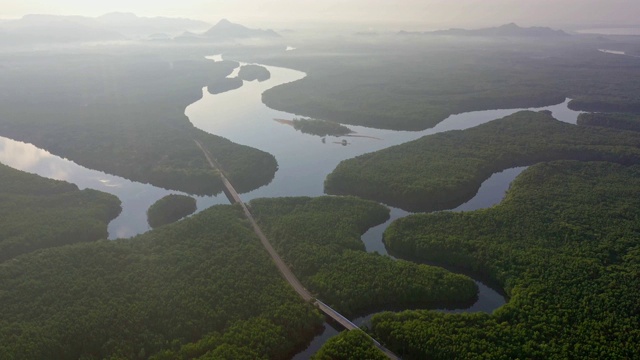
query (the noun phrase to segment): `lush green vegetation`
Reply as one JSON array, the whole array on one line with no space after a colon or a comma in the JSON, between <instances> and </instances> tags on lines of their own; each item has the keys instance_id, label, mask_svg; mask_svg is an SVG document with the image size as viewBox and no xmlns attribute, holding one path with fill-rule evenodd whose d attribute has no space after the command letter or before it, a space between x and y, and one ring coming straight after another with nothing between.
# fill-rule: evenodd
<instances>
[{"instance_id":1,"label":"lush green vegetation","mask_svg":"<svg viewBox=\"0 0 640 360\"><path fill-rule=\"evenodd\" d=\"M147 212L148 220L149 225L153 228L172 223L192 214L197 210L196 201L194 198L188 196L172 194L164 197L159 200L150 207Z\"/></svg>"},{"instance_id":2,"label":"lush green vegetation","mask_svg":"<svg viewBox=\"0 0 640 360\"><path fill-rule=\"evenodd\" d=\"M240 88L243 84L243 80L238 77L233 78L225 78L217 79L213 82L208 85L207 89L210 94L217 94L222 93Z\"/></svg>"},{"instance_id":3,"label":"lush green vegetation","mask_svg":"<svg viewBox=\"0 0 640 360\"><path fill-rule=\"evenodd\" d=\"M271 75L269 71L265 67L257 65L243 65L240 69L237 77L245 81L253 81L257 80L261 82L270 79Z\"/></svg>"},{"instance_id":4,"label":"lush green vegetation","mask_svg":"<svg viewBox=\"0 0 640 360\"><path fill-rule=\"evenodd\" d=\"M621 98L616 96L580 96L572 100L569 104L569 108L576 110L595 112L599 112L640 113L640 99L635 98L633 95L628 95Z\"/></svg>"},{"instance_id":5,"label":"lush green vegetation","mask_svg":"<svg viewBox=\"0 0 640 360\"><path fill-rule=\"evenodd\" d=\"M59 246L73 243L94 241L108 237L107 224L121 212L120 201L115 196L89 189L80 191L76 185L61 181L47 179L10 168L0 163L0 263L20 255L44 248Z\"/></svg>"},{"instance_id":6,"label":"lush green vegetation","mask_svg":"<svg viewBox=\"0 0 640 360\"><path fill-rule=\"evenodd\" d=\"M640 162L640 137L637 133L590 127L576 126L554 120L548 113L525 111L466 130L441 133L343 161L325 180L325 192L332 194L348 194L376 200L408 210L423 211L452 208L463 203L475 195L482 182L492 174L507 168L532 164L543 161L558 160L603 160L624 163Z\"/></svg>"},{"instance_id":7,"label":"lush green vegetation","mask_svg":"<svg viewBox=\"0 0 640 360\"><path fill-rule=\"evenodd\" d=\"M468 314L450 315L425 311L408 311L396 314L387 313L373 317L372 328L377 339L381 340L405 359L589 359L601 358L616 359L637 358L640 339L640 222L640 199L637 194L640 183L640 165L626 166L602 162L588 163L564 161L534 165L515 180L505 200L499 206L473 212L459 213L445 212L411 216L394 222L385 232L385 243L396 256L453 265L486 275L500 283L510 296L510 301L492 314Z\"/></svg>"},{"instance_id":8,"label":"lush green vegetation","mask_svg":"<svg viewBox=\"0 0 640 360\"><path fill-rule=\"evenodd\" d=\"M346 135L353 132L349 128L341 124L329 121L314 119L302 119L296 118L292 120L294 128L300 132L324 137L325 136L341 136Z\"/></svg>"},{"instance_id":9,"label":"lush green vegetation","mask_svg":"<svg viewBox=\"0 0 640 360\"><path fill-rule=\"evenodd\" d=\"M360 360L364 359L371 360L384 360L389 358L374 345L372 340L364 333L360 331L345 331L327 341L323 346L312 358L314 360Z\"/></svg>"},{"instance_id":10,"label":"lush green vegetation","mask_svg":"<svg viewBox=\"0 0 640 360\"><path fill-rule=\"evenodd\" d=\"M429 128L451 115L463 112L501 108L522 108L549 105L563 102L567 97L573 99L570 106L578 110L640 112L640 84L635 80L640 66L637 59L602 53L596 49L611 46L611 41L604 38L574 36L550 39L515 38L473 39L468 37L410 36L375 37L334 39L330 41L305 41L305 45L294 52L280 55L245 56L248 60L302 70L309 75L303 80L268 90L263 97L265 103L275 109L310 117L333 120L340 123L399 130L419 130ZM630 38L614 40L617 46L637 46L639 40Z\"/></svg>"},{"instance_id":11,"label":"lush green vegetation","mask_svg":"<svg viewBox=\"0 0 640 360\"><path fill-rule=\"evenodd\" d=\"M269 183L275 174L278 164L272 155L196 129L184 114L185 107L202 97L202 88L230 74L237 64L232 62L212 62L197 54L172 54L170 49L141 48L141 54L123 48L91 51L85 50L63 54L45 53L36 55L0 54L0 134L13 139L32 143L53 153L70 159L83 166L162 187L197 194L214 194L222 191L222 185L216 173L209 165L192 139L199 139L219 161L229 176L240 184L239 190L247 191Z\"/></svg>"},{"instance_id":12,"label":"lush green vegetation","mask_svg":"<svg viewBox=\"0 0 640 360\"><path fill-rule=\"evenodd\" d=\"M633 131L640 131L640 115L623 113L581 113L578 118L578 124L586 126L595 126L619 129Z\"/></svg>"},{"instance_id":13,"label":"lush green vegetation","mask_svg":"<svg viewBox=\"0 0 640 360\"><path fill-rule=\"evenodd\" d=\"M304 303L282 278L266 252L244 218L240 209L233 206L216 206L182 221L127 240L104 241L53 248L26 255L0 265L0 358L9 360L54 358L61 359L177 359L285 359L308 342L324 320L312 305Z\"/></svg>"},{"instance_id":14,"label":"lush green vegetation","mask_svg":"<svg viewBox=\"0 0 640 360\"><path fill-rule=\"evenodd\" d=\"M439 268L399 261L374 253L366 253L360 237L367 229L388 219L388 209L376 203L354 198L336 197L310 198L257 199L250 202L251 210L278 252L307 288L318 295L321 300L347 316L364 314L378 310L401 307L426 307L468 305L476 299L477 287L467 276L453 274Z\"/></svg>"}]
</instances>

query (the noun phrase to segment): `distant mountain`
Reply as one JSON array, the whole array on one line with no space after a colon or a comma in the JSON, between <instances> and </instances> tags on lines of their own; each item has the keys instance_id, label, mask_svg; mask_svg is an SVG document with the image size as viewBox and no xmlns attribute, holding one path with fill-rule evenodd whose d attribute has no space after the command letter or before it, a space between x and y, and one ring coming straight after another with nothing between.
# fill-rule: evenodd
<instances>
[{"instance_id":1,"label":"distant mountain","mask_svg":"<svg viewBox=\"0 0 640 360\"><path fill-rule=\"evenodd\" d=\"M98 17L96 20L104 26L111 29L116 30L130 37L148 37L149 35L161 33L173 36L180 34L185 31L203 31L211 26L205 22L182 18L152 17L139 17L132 13L124 13L114 12Z\"/></svg>"},{"instance_id":2,"label":"distant mountain","mask_svg":"<svg viewBox=\"0 0 640 360\"><path fill-rule=\"evenodd\" d=\"M79 16L40 15L41 14L27 15L17 20L0 21L0 43L11 43L19 44L104 41L129 39L134 38L147 39L152 34L166 34L171 37L189 30L194 31L203 31L211 25L204 22L187 19L158 17L152 18L139 17L131 13L111 13L96 18Z\"/></svg>"},{"instance_id":3,"label":"distant mountain","mask_svg":"<svg viewBox=\"0 0 640 360\"><path fill-rule=\"evenodd\" d=\"M98 26L92 26L90 22L86 21L75 21L70 17L30 16L20 20L8 21L0 24L0 44L20 45L61 43L82 42L114 41L125 39L125 36L117 32L102 28Z\"/></svg>"},{"instance_id":4,"label":"distant mountain","mask_svg":"<svg viewBox=\"0 0 640 360\"><path fill-rule=\"evenodd\" d=\"M225 19L223 19L203 34L201 35L207 39L226 40L248 38L277 38L281 35L272 30L251 29L242 25L233 23Z\"/></svg>"},{"instance_id":5,"label":"distant mountain","mask_svg":"<svg viewBox=\"0 0 640 360\"><path fill-rule=\"evenodd\" d=\"M89 26L97 26L95 19L81 16L65 16L41 14L26 14L21 19L9 20L0 23L0 26L11 29L24 28L28 27L41 26L63 22L69 22Z\"/></svg>"},{"instance_id":6,"label":"distant mountain","mask_svg":"<svg viewBox=\"0 0 640 360\"><path fill-rule=\"evenodd\" d=\"M179 36L183 37L194 38L199 38L200 36L200 35L193 32L187 31L186 31Z\"/></svg>"},{"instance_id":7,"label":"distant mountain","mask_svg":"<svg viewBox=\"0 0 640 360\"><path fill-rule=\"evenodd\" d=\"M561 30L556 30L546 27L521 27L513 23L502 25L503 26L471 30L465 29L454 29L425 32L410 32L402 31L397 34L404 35L413 35L417 34L424 35L442 35L465 36L501 37L560 37L569 36L569 34Z\"/></svg>"},{"instance_id":8,"label":"distant mountain","mask_svg":"<svg viewBox=\"0 0 640 360\"><path fill-rule=\"evenodd\" d=\"M154 33L156 34L152 34L147 37L150 40L171 40L171 36L167 35L169 34L161 33Z\"/></svg>"},{"instance_id":9,"label":"distant mountain","mask_svg":"<svg viewBox=\"0 0 640 360\"><path fill-rule=\"evenodd\" d=\"M205 41L204 40L201 35L189 31L185 31L185 32L178 36L173 39L174 41L181 42L188 42L186 43L194 42Z\"/></svg>"}]
</instances>

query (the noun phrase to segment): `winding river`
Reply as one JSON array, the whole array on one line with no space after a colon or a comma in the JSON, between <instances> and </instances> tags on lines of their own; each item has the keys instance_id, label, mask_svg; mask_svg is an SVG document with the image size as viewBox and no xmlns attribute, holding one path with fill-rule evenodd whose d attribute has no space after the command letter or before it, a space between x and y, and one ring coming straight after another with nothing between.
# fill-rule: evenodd
<instances>
[{"instance_id":1,"label":"winding river","mask_svg":"<svg viewBox=\"0 0 640 360\"><path fill-rule=\"evenodd\" d=\"M244 202L263 197L302 196L322 196L324 178L343 160L444 131L467 129L524 109L493 110L470 112L451 116L433 128L417 132L374 129L358 126L348 126L358 136L322 138L302 133L274 119L292 120L296 115L270 109L262 103L262 93L268 89L304 78L306 73L280 67L266 66L272 77L264 82L245 82L241 88L213 96L203 88L203 98L187 107L185 113L197 128L273 154L278 162L279 168L272 183L240 196ZM180 193L132 181L86 168L31 145L0 137L0 162L17 169L37 174L44 177L75 183L81 189L90 188L116 195L121 199L123 210L119 217L109 224L109 239L125 238L149 231L145 210L164 195ZM513 179L526 168L506 169L492 176L484 182L475 197L452 211L469 211L492 206L500 202ZM368 252L387 253L382 241L382 233L392 221L411 214L400 209L392 208L390 221L370 229L361 237ZM477 280L480 291L478 300L471 308L452 311L480 311L491 312L506 302L504 296ZM568 98L563 104L527 110L550 110L558 120L575 124L578 113L567 108ZM338 332L326 323L325 331L315 339L308 348L293 359L307 359L330 337ZM214 205L229 203L224 195L197 198L198 211ZM207 57L213 61L220 61L222 56ZM355 321L362 323L367 321L368 316ZM238 75L236 70L230 77Z\"/></svg>"},{"instance_id":2,"label":"winding river","mask_svg":"<svg viewBox=\"0 0 640 360\"><path fill-rule=\"evenodd\" d=\"M121 200L122 212L108 225L109 239L127 238L149 231L150 227L147 222L146 210L156 201L169 194L181 194L180 192L167 190L150 185L132 181L116 176L83 167L67 159L56 156L31 144L16 141L0 136L0 162L13 168L38 175L47 178L66 181L75 184L81 189L89 188L105 192L116 196ZM205 197L196 197L198 212L217 204L226 204L229 200L222 194L217 196Z\"/></svg>"},{"instance_id":3,"label":"winding river","mask_svg":"<svg viewBox=\"0 0 640 360\"><path fill-rule=\"evenodd\" d=\"M357 136L336 138L330 137L323 138L299 132L277 120L291 120L298 115L270 109L262 103L262 93L271 88L302 79L307 74L286 68L262 65L271 72L271 78L263 82L245 82L241 88L220 94L210 95L204 87L202 99L188 107L185 112L195 126L207 132L225 137L237 143L251 146L273 154L278 162L279 170L269 185L240 196L246 202L259 197L302 196L320 196L324 194L323 183L326 176L343 160L417 139L424 136L446 131L467 129L511 114L521 110L549 110L557 120L575 124L579 113L568 109L569 98L562 104L540 108L478 111L452 115L433 128L418 132L385 130L347 125ZM510 184L527 167L518 167L494 174L482 184L476 196L451 211L469 211L492 206L501 201ZM479 288L478 301L467 309L440 310L450 312L491 312L506 303L504 296L480 281L474 280ZM388 254L381 239L383 232L392 222L411 213L397 208L391 208L391 218L385 223L370 229L362 237L367 251ZM306 350L296 355L295 360L308 359L327 340L339 332L330 325L325 324L323 333L317 336ZM366 323L373 314L354 320L357 325ZM222 56L216 55L208 58L214 61L222 61ZM238 76L236 70L230 77Z\"/></svg>"}]
</instances>

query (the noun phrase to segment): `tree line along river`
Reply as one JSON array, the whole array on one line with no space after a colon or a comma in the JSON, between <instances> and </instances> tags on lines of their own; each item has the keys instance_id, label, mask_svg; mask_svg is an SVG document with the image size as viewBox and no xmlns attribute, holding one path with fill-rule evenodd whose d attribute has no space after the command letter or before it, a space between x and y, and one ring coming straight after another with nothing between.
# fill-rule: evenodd
<instances>
[{"instance_id":1,"label":"tree line along river","mask_svg":"<svg viewBox=\"0 0 640 360\"><path fill-rule=\"evenodd\" d=\"M238 89L214 95L203 89L203 98L186 108L185 113L196 127L240 144L247 145L273 154L278 162L278 170L271 184L241 195L243 201L264 197L303 196L322 196L324 178L343 160L417 139L424 136L446 131L467 129L524 109L507 109L470 112L451 116L433 128L417 132L374 129L357 126L349 126L356 136L336 138L329 137L323 138L298 132L274 119L294 119L297 115L271 109L262 103L262 93L271 88L302 79L307 74L291 69L263 65L271 74L270 80L246 82ZM157 200L169 194L180 193L140 183L86 168L31 145L0 137L0 162L12 167L48 178L63 180L76 184L80 189L89 188L113 194L121 199L123 211L109 226L110 239L131 237L150 230L146 216L147 209ZM496 173L484 182L475 197L452 211L468 211L492 206L501 201L511 181L526 168L520 167ZM392 208L390 221L370 229L361 237L367 250L386 254L381 235L392 221L410 214L400 209ZM504 303L505 297L476 279L480 291L478 301L469 308L448 311L480 311L491 312ZM568 100L561 104L532 110L550 110L558 120L575 124L578 113L567 108ZM308 349L297 355L294 359L303 359L314 353L329 337L338 333L326 323L325 331L314 340ZM198 212L214 205L228 203L223 193L216 196L196 197ZM370 316L355 319L356 324L365 323ZM221 61L221 55L209 57L212 61ZM229 76L238 76L236 72Z\"/></svg>"}]
</instances>

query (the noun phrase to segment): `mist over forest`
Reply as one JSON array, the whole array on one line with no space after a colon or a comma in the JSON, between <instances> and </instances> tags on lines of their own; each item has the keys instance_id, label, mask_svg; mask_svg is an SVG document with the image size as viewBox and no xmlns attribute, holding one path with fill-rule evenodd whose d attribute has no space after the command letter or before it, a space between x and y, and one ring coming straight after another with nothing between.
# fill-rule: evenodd
<instances>
[{"instance_id":1,"label":"mist over forest","mask_svg":"<svg viewBox=\"0 0 640 360\"><path fill-rule=\"evenodd\" d=\"M453 358L640 359L640 201L640 41L639 4L630 0L453 1L305 1L169 2L114 1L98 4L68 0L53 3L34 0L0 6L0 359L449 359Z\"/></svg>"}]
</instances>

